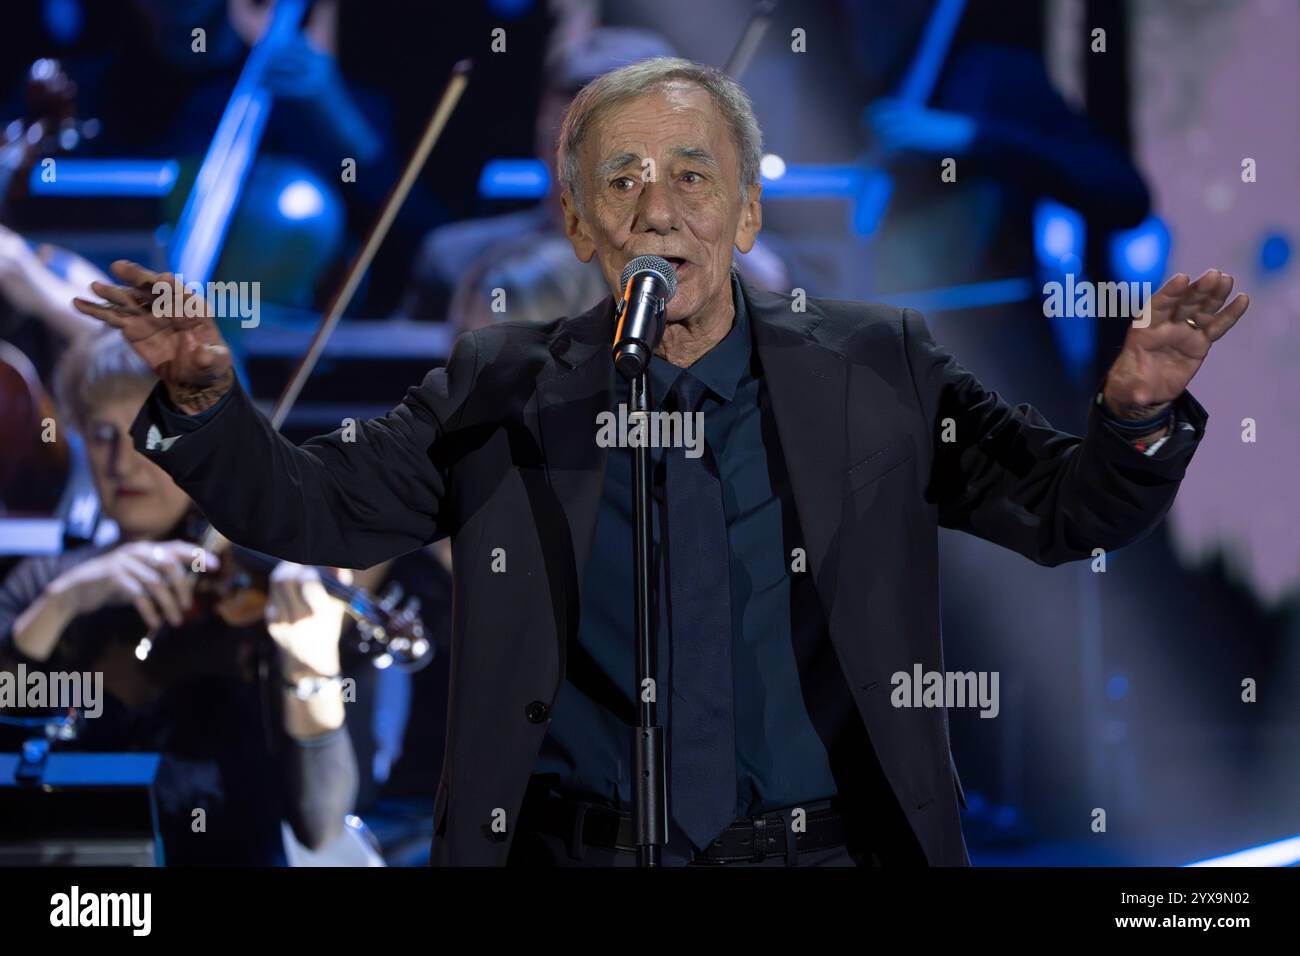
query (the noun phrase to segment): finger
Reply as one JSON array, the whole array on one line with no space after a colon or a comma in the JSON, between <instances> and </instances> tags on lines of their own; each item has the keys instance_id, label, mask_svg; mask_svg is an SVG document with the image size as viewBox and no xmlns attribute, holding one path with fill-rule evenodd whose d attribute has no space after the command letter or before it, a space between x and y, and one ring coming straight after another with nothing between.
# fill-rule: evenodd
<instances>
[{"instance_id":1,"label":"finger","mask_svg":"<svg viewBox=\"0 0 1300 956\"><path fill-rule=\"evenodd\" d=\"M162 621L158 612L148 597L143 587L127 573L121 572L116 578L120 591L127 596L149 628L153 631L162 627Z\"/></svg>"},{"instance_id":2,"label":"finger","mask_svg":"<svg viewBox=\"0 0 1300 956\"><path fill-rule=\"evenodd\" d=\"M1201 324L1212 342L1220 338L1230 330L1245 313L1249 305L1249 296L1243 293L1238 295L1226 306L1217 313L1209 322Z\"/></svg>"},{"instance_id":3,"label":"finger","mask_svg":"<svg viewBox=\"0 0 1300 956\"><path fill-rule=\"evenodd\" d=\"M1211 315L1216 314L1223 306L1232 290L1235 281L1233 277L1225 273L1221 273L1217 283L1208 293L1205 300L1202 304L1202 312Z\"/></svg>"},{"instance_id":4,"label":"finger","mask_svg":"<svg viewBox=\"0 0 1300 956\"><path fill-rule=\"evenodd\" d=\"M149 596L160 609L166 619L173 627L178 626L183 622L182 613L174 595L160 573L134 556L122 555L123 568L142 584Z\"/></svg>"},{"instance_id":5,"label":"finger","mask_svg":"<svg viewBox=\"0 0 1300 956\"><path fill-rule=\"evenodd\" d=\"M138 288L145 287L151 287L164 276L147 269L135 262L128 260L115 260L110 267L111 273L120 280Z\"/></svg>"},{"instance_id":6,"label":"finger","mask_svg":"<svg viewBox=\"0 0 1300 956\"><path fill-rule=\"evenodd\" d=\"M1186 293L1191 283L1190 277L1183 273L1178 273L1165 282L1161 287L1151 298L1150 306L1151 314L1154 319L1163 321L1173 314L1182 298Z\"/></svg>"},{"instance_id":7,"label":"finger","mask_svg":"<svg viewBox=\"0 0 1300 956\"><path fill-rule=\"evenodd\" d=\"M1174 321L1184 321L1189 318L1194 320L1202 313L1204 305L1208 299L1209 294L1217 285L1221 274L1216 270L1208 270L1194 281L1179 302L1176 313L1173 317Z\"/></svg>"},{"instance_id":8,"label":"finger","mask_svg":"<svg viewBox=\"0 0 1300 956\"><path fill-rule=\"evenodd\" d=\"M99 319L115 328L123 329L126 324L124 316L109 306L89 301L75 296L72 300L74 308L86 315Z\"/></svg>"},{"instance_id":9,"label":"finger","mask_svg":"<svg viewBox=\"0 0 1300 956\"><path fill-rule=\"evenodd\" d=\"M197 556L202 555L202 568L206 571L211 571L219 569L221 565L219 556L190 542L179 540L173 540L163 544L162 547L167 548L183 564L188 566L189 570L194 571L194 563Z\"/></svg>"},{"instance_id":10,"label":"finger","mask_svg":"<svg viewBox=\"0 0 1300 956\"><path fill-rule=\"evenodd\" d=\"M92 292L111 303L133 311L142 307L135 290L113 284L94 281L89 285Z\"/></svg>"},{"instance_id":11,"label":"finger","mask_svg":"<svg viewBox=\"0 0 1300 956\"><path fill-rule=\"evenodd\" d=\"M184 613L182 605L167 579L163 571L146 562L131 558L139 572L137 576L169 624L176 628L183 623Z\"/></svg>"},{"instance_id":12,"label":"finger","mask_svg":"<svg viewBox=\"0 0 1300 956\"><path fill-rule=\"evenodd\" d=\"M187 609L192 605L193 582L188 573L188 556L158 544L155 548L156 553L153 557L152 565L160 571L176 598L178 606L182 609Z\"/></svg>"}]
</instances>

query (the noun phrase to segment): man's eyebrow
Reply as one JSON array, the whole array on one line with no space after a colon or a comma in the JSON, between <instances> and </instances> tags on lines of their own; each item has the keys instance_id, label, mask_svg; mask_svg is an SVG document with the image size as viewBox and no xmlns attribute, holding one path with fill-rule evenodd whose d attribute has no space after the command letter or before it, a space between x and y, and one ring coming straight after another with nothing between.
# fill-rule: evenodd
<instances>
[{"instance_id":1,"label":"man's eyebrow","mask_svg":"<svg viewBox=\"0 0 1300 956\"><path fill-rule=\"evenodd\" d=\"M682 145L670 148L670 153L673 157L696 161L703 164L712 171L717 171L718 165L712 153L703 147ZM611 157L602 162L597 168L597 179L604 179L624 168L640 161L640 155L632 150Z\"/></svg>"},{"instance_id":2,"label":"man's eyebrow","mask_svg":"<svg viewBox=\"0 0 1300 956\"><path fill-rule=\"evenodd\" d=\"M673 156L699 162L713 170L717 170L718 165L712 153L705 148L692 146L676 146L669 151Z\"/></svg>"},{"instance_id":3,"label":"man's eyebrow","mask_svg":"<svg viewBox=\"0 0 1300 956\"><path fill-rule=\"evenodd\" d=\"M628 151L611 157L602 162L597 169L597 179L603 179L637 161L639 157L637 153Z\"/></svg>"}]
</instances>

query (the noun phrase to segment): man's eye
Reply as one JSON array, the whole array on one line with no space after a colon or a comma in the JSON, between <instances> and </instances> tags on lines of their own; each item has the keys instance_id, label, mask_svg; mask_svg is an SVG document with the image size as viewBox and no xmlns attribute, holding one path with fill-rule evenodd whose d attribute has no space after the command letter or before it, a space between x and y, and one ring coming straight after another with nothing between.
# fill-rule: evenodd
<instances>
[{"instance_id":1,"label":"man's eye","mask_svg":"<svg viewBox=\"0 0 1300 956\"><path fill-rule=\"evenodd\" d=\"M688 171L682 174L681 179L689 185L693 185L704 181L704 177L699 173L692 171Z\"/></svg>"},{"instance_id":2,"label":"man's eye","mask_svg":"<svg viewBox=\"0 0 1300 956\"><path fill-rule=\"evenodd\" d=\"M627 176L623 176L615 179L611 184L616 191L621 191L625 192L635 187L635 180Z\"/></svg>"}]
</instances>

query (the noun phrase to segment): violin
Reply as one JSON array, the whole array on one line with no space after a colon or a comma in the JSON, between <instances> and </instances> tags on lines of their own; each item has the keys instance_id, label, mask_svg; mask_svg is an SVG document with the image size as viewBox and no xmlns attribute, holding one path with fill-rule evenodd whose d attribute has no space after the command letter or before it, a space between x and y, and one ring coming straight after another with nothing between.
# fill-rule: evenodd
<instances>
[{"instance_id":1,"label":"violin","mask_svg":"<svg viewBox=\"0 0 1300 956\"><path fill-rule=\"evenodd\" d=\"M143 637L127 621L137 621L130 608L117 608L118 618L104 622L99 634L87 635L81 652L103 676L105 691L130 712L144 712L166 693L191 680L217 677L249 682L259 677L275 653L264 623L271 573L281 559L230 543L213 530L196 508L189 511L168 537L192 542L208 551L220 549L220 568L188 572L193 585L193 599L178 625L166 624L148 630ZM420 615L420 598L411 596L404 601L401 586L394 582L381 597L339 579L331 569L320 569L320 581L326 592L341 603L356 627L343 629L339 637L340 649L350 650L380 669L392 666L413 673L431 662L433 648Z\"/></svg>"},{"instance_id":2,"label":"violin","mask_svg":"<svg viewBox=\"0 0 1300 956\"><path fill-rule=\"evenodd\" d=\"M326 568L319 577L326 593L342 603L346 613L357 625L343 640L380 670L391 666L410 671L420 670L430 662L432 647L419 614L420 598L412 595L402 604L403 590L395 581L378 599L365 589L344 582ZM200 574L191 570L195 588L195 599L186 616L186 624L211 615L233 628L252 627L262 622L268 598L270 573L282 559L229 542L208 526L199 534L186 535L187 539L197 538L203 549L223 554L220 569ZM149 631L136 645L135 658L147 662L169 627Z\"/></svg>"}]
</instances>

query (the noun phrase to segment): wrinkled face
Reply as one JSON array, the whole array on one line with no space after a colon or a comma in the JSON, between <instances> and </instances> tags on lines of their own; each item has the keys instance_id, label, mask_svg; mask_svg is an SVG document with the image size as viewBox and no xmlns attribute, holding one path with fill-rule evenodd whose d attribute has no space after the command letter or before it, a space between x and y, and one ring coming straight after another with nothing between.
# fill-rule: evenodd
<instances>
[{"instance_id":1,"label":"wrinkled face","mask_svg":"<svg viewBox=\"0 0 1300 956\"><path fill-rule=\"evenodd\" d=\"M760 186L751 186L743 203L739 193L739 156L729 127L707 92L691 83L676 83L607 109L596 118L580 149L582 208L567 193L563 198L567 233L579 258L585 262L595 257L610 288L619 294L622 269L631 259L643 255L660 255L675 266L680 284L668 306L667 320L674 323L730 307L732 247L748 253L761 226Z\"/></svg>"},{"instance_id":2,"label":"wrinkled face","mask_svg":"<svg viewBox=\"0 0 1300 956\"><path fill-rule=\"evenodd\" d=\"M104 512L118 524L124 539L157 538L171 529L190 506L190 500L165 471L135 450L128 431L149 391L148 386L136 389L115 389L95 403L84 426L83 436L92 473Z\"/></svg>"}]
</instances>

